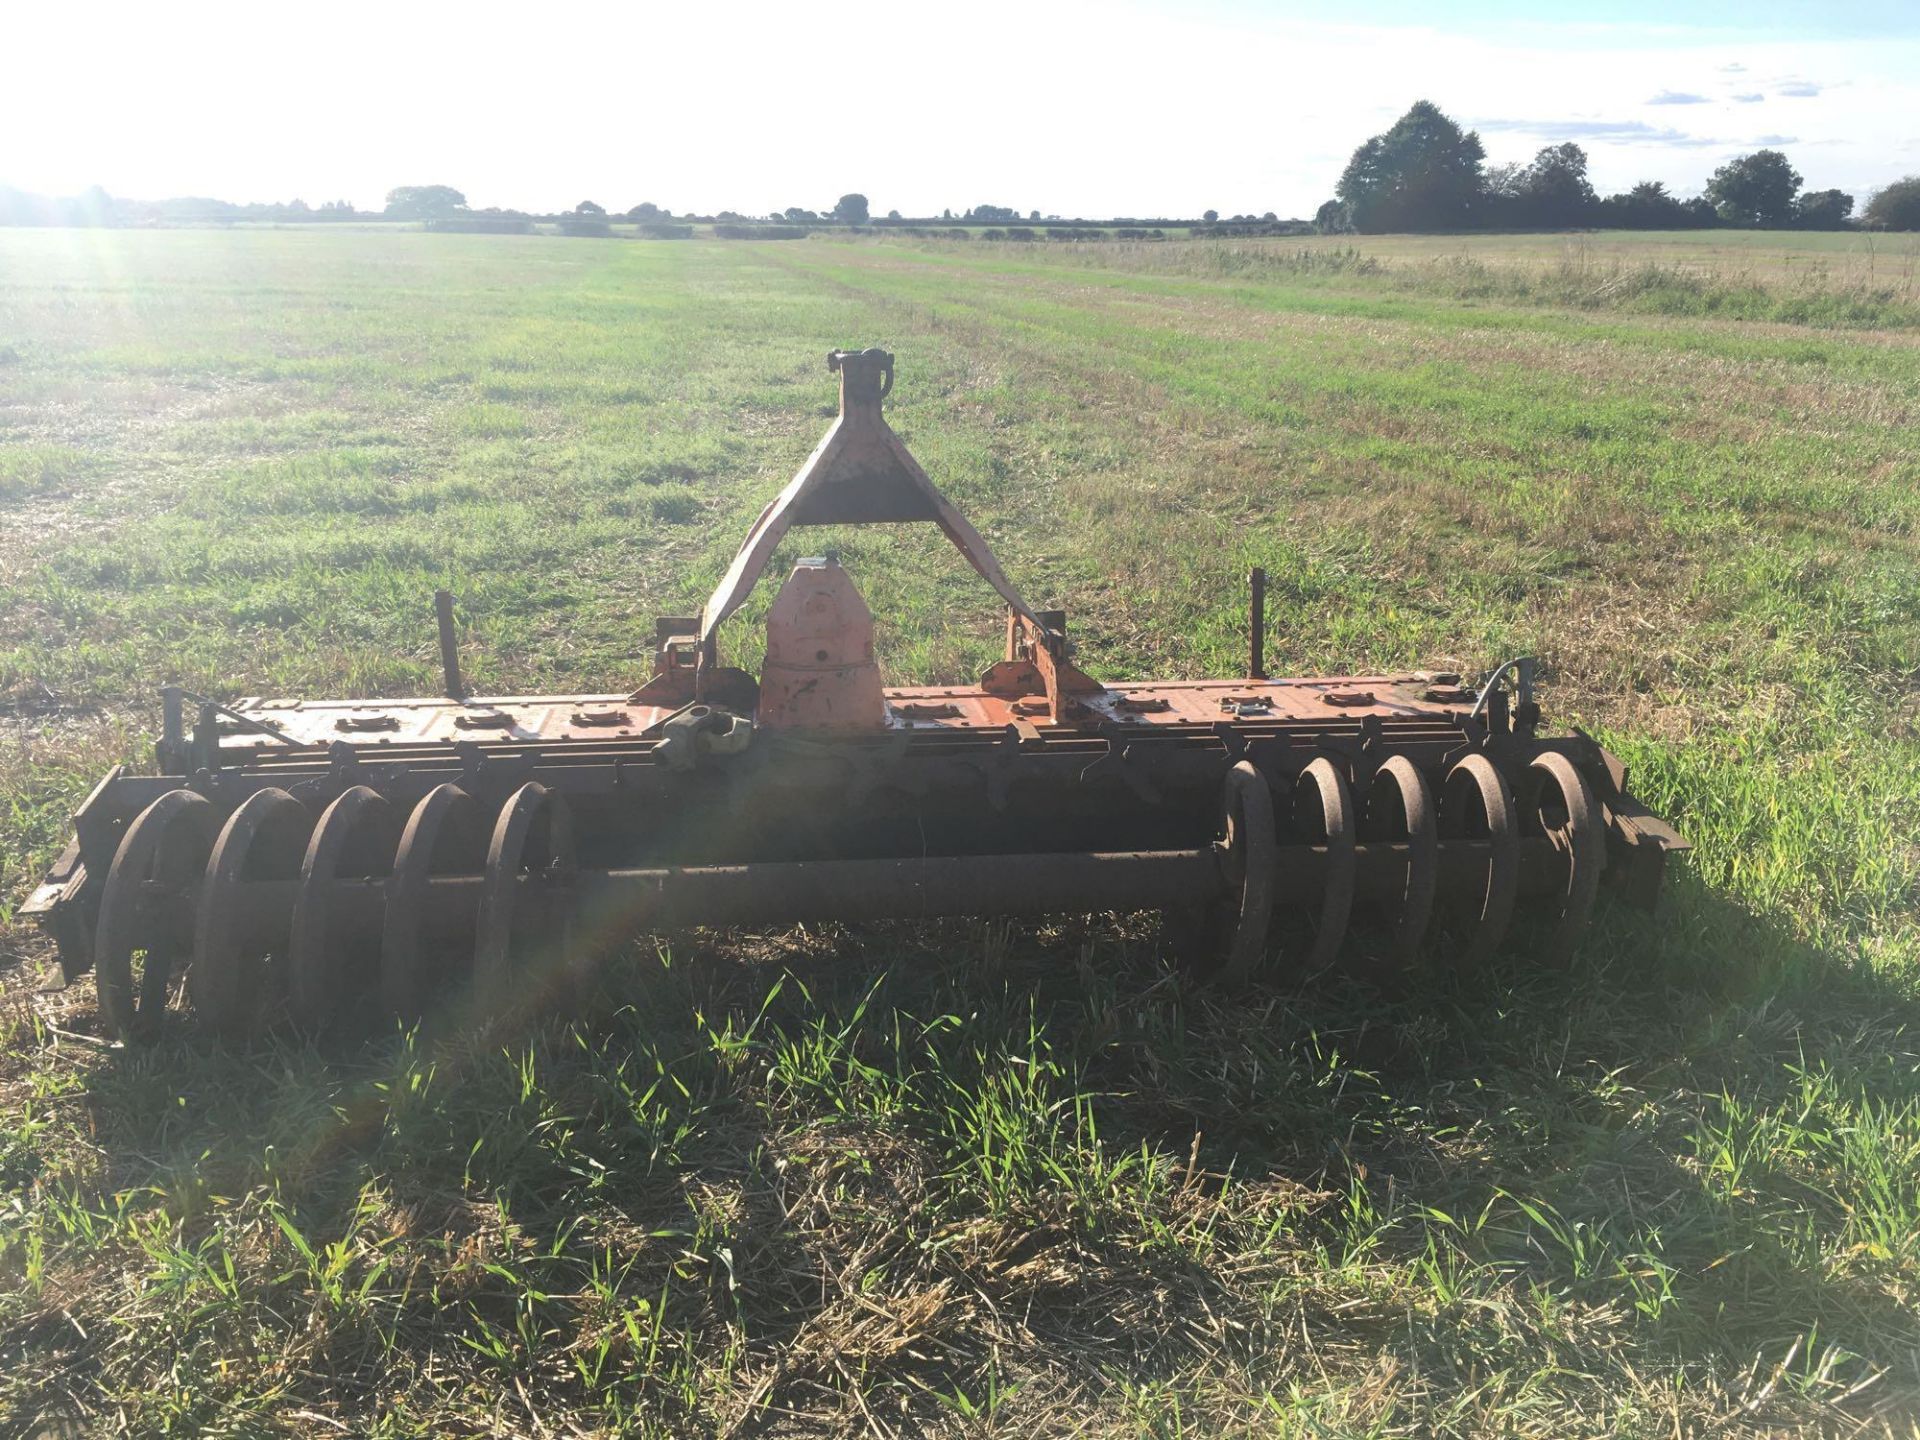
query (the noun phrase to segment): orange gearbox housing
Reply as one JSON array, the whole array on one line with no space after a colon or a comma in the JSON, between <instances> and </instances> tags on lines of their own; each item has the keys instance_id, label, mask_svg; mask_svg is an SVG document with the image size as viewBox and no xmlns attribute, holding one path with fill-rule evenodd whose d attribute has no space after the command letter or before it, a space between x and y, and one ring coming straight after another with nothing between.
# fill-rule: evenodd
<instances>
[{"instance_id":1,"label":"orange gearbox housing","mask_svg":"<svg viewBox=\"0 0 1920 1440\"><path fill-rule=\"evenodd\" d=\"M756 724L767 728L874 729L886 726L887 712L875 651L872 613L845 571L831 558L801 560L770 607Z\"/></svg>"}]
</instances>

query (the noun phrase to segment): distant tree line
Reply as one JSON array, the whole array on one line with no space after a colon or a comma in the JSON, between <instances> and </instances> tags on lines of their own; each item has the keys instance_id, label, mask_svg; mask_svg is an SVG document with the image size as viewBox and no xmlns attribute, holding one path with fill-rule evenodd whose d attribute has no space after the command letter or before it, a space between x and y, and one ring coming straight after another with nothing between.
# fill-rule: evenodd
<instances>
[{"instance_id":1,"label":"distant tree line","mask_svg":"<svg viewBox=\"0 0 1920 1440\"><path fill-rule=\"evenodd\" d=\"M1354 151L1336 187L1336 195L1316 212L1317 229L1361 232L1604 227L1663 229L1720 226L1839 229L1851 224L1855 197L1837 189L1802 191L1802 177L1780 150L1764 149L1732 159L1712 173L1701 196L1683 200L1670 194L1661 181L1643 181L1625 192L1600 197L1588 177L1588 156L1576 142L1543 147L1530 162L1488 166L1478 133L1464 130L1431 102L1418 101L1386 131L1367 140ZM1920 177L1909 177L1876 193L1862 219L1869 226L1892 229L1920 228Z\"/></svg>"},{"instance_id":2,"label":"distant tree line","mask_svg":"<svg viewBox=\"0 0 1920 1440\"><path fill-rule=\"evenodd\" d=\"M49 197L0 184L0 226L51 226L86 227L135 225L196 225L240 222L325 222L365 218L345 199L310 206L305 200L238 204L207 197L178 197L156 201L135 201L113 197L97 185L73 197Z\"/></svg>"},{"instance_id":3,"label":"distant tree line","mask_svg":"<svg viewBox=\"0 0 1920 1440\"><path fill-rule=\"evenodd\" d=\"M1856 221L1854 196L1837 189L1802 190L1802 177L1781 151L1765 148L1729 161L1713 173L1700 196L1681 199L1655 179L1602 198L1590 182L1587 152L1573 141L1545 146L1529 162L1488 165L1480 137L1424 99L1354 151L1330 199L1307 221L1205 210L1201 218L1126 216L1090 221L989 203L915 219L893 209L876 218L866 195L850 191L818 210L798 205L754 215L735 211L677 215L648 200L616 214L591 198L554 214L470 205L463 191L446 184L401 185L388 191L383 209L364 213L345 200L237 204L197 196L147 202L118 199L96 186L74 197L45 197L0 185L0 225L73 226L394 220L420 222L433 230L529 234L539 221L578 236L610 236L618 219L648 239L688 238L695 224L711 225L722 238L803 236L822 226L968 236L965 226L988 227L983 238L1036 239L1042 224L1049 239L1158 238L1183 226L1192 235L1223 237L1357 232L1583 228L1678 229L1732 225L1771 228L1920 230L1920 176L1905 177L1874 193Z\"/></svg>"},{"instance_id":4,"label":"distant tree line","mask_svg":"<svg viewBox=\"0 0 1920 1440\"><path fill-rule=\"evenodd\" d=\"M1164 239L1166 230L1186 227L1209 233L1264 233L1257 227L1278 225L1290 232L1309 227L1309 222L1279 220L1272 212L1221 219L1210 209L1202 221L1170 216L1121 216L1096 221L990 204L910 218L896 209L877 217L864 194L849 192L820 210L796 205L760 214L723 210L710 214L675 213L648 200L617 213L589 198L562 212L471 206L464 191L444 183L394 186L380 209L360 210L344 199L311 206L303 200L239 204L200 196L149 202L115 198L97 186L77 197L49 198L0 185L0 225L100 226L161 224L286 223L389 220L422 223L435 231L475 233L528 233L538 221L574 234L609 234L614 221L632 222L640 233L668 239L691 235L691 225L728 226L730 235L804 234L819 226L972 235L960 226L1046 225L1056 238L1065 228L1088 232L1109 230L1124 238L1151 235Z\"/></svg>"}]
</instances>

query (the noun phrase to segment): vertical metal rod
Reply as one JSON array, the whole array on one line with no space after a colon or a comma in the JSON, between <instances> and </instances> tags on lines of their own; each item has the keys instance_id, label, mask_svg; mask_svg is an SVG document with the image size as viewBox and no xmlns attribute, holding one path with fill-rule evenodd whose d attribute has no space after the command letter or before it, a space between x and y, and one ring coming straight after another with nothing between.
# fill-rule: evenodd
<instances>
[{"instance_id":1,"label":"vertical metal rod","mask_svg":"<svg viewBox=\"0 0 1920 1440\"><path fill-rule=\"evenodd\" d=\"M215 770L220 768L220 748L218 707L210 702L202 702L199 708L193 741L196 769Z\"/></svg>"},{"instance_id":2,"label":"vertical metal rod","mask_svg":"<svg viewBox=\"0 0 1920 1440\"><path fill-rule=\"evenodd\" d=\"M438 624L439 641L443 666L445 693L452 700L463 701L466 697L460 670L453 614L453 596L449 590L440 589L435 592L435 602Z\"/></svg>"},{"instance_id":3,"label":"vertical metal rod","mask_svg":"<svg viewBox=\"0 0 1920 1440\"><path fill-rule=\"evenodd\" d=\"M188 756L186 752L182 688L176 685L164 685L161 690L163 705L163 723L159 757L164 774L186 774Z\"/></svg>"},{"instance_id":4,"label":"vertical metal rod","mask_svg":"<svg viewBox=\"0 0 1920 1440\"><path fill-rule=\"evenodd\" d=\"M1248 678L1258 680L1267 679L1264 660L1266 571L1257 565L1250 570L1249 651Z\"/></svg>"}]
</instances>

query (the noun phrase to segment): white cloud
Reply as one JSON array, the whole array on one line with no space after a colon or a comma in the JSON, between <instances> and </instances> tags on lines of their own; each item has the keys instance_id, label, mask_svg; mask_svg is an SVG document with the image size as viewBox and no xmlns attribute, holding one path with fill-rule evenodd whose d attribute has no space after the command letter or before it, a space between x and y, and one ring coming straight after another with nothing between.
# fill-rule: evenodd
<instances>
[{"instance_id":1,"label":"white cloud","mask_svg":"<svg viewBox=\"0 0 1920 1440\"><path fill-rule=\"evenodd\" d=\"M1597 143L1610 142L1640 145L1669 145L1689 148L1724 144L1720 140L1693 136L1672 127L1656 127L1642 121L1572 121L1495 118L1474 120L1473 127L1483 132L1521 134L1545 140Z\"/></svg>"}]
</instances>

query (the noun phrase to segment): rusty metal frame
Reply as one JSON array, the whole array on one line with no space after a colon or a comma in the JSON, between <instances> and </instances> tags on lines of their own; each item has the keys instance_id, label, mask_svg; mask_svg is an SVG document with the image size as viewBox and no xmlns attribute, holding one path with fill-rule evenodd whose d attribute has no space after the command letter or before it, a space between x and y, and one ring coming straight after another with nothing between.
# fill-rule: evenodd
<instances>
[{"instance_id":1,"label":"rusty metal frame","mask_svg":"<svg viewBox=\"0 0 1920 1440\"><path fill-rule=\"evenodd\" d=\"M712 664L717 628L744 603L789 527L797 525L904 523L926 521L934 522L1014 613L1039 626L1039 617L1017 591L980 533L938 489L884 419L882 402L893 386L894 357L884 350L870 349L857 352L835 350L827 356L828 369L840 375L840 414L823 439L781 493L762 510L703 609L698 636L705 663Z\"/></svg>"}]
</instances>

